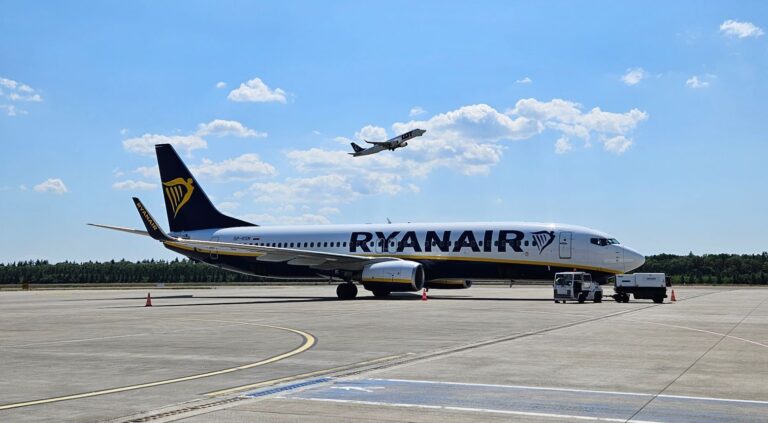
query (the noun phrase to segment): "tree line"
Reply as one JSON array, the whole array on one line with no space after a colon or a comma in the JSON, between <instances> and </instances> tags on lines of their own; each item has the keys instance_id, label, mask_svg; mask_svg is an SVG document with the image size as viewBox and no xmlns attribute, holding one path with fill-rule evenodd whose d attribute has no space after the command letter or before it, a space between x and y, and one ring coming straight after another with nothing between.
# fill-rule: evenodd
<instances>
[{"instance_id":1,"label":"tree line","mask_svg":"<svg viewBox=\"0 0 768 423\"><path fill-rule=\"evenodd\" d=\"M45 260L23 261L5 264L0 264L0 284L19 284L23 283L48 284L109 283L177 283L186 282L195 283L258 282L266 279L231 272L186 259L176 259L171 261L159 260L128 261L90 262L77 263L68 261L52 264ZM768 251L761 254L743 255L729 254L681 255L663 254L648 256L644 265L634 272L661 272L671 276L673 284L768 284Z\"/></svg>"}]
</instances>

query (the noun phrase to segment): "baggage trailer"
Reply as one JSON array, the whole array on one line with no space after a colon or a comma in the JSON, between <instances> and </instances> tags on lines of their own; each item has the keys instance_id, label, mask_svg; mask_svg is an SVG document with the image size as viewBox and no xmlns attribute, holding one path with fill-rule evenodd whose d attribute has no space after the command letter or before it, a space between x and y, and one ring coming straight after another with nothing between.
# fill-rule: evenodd
<instances>
[{"instance_id":1,"label":"baggage trailer","mask_svg":"<svg viewBox=\"0 0 768 423\"><path fill-rule=\"evenodd\" d=\"M609 279L613 281L615 294L612 296L616 302L628 303L631 294L636 299L650 299L657 303L662 303L667 296L666 291L667 286L670 286L664 273L636 273L634 274L619 274Z\"/></svg>"},{"instance_id":2,"label":"baggage trailer","mask_svg":"<svg viewBox=\"0 0 768 423\"><path fill-rule=\"evenodd\" d=\"M577 301L582 304L586 301L592 301L596 303L602 302L603 290L599 283L592 281L591 274L584 272L561 272L555 274L553 285L555 303L566 303L566 301Z\"/></svg>"}]
</instances>

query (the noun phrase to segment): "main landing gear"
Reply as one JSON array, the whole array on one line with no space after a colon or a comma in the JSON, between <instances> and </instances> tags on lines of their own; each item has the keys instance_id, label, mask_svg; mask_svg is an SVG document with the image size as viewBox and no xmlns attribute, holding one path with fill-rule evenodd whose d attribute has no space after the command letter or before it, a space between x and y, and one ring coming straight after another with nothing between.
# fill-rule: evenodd
<instances>
[{"instance_id":1,"label":"main landing gear","mask_svg":"<svg viewBox=\"0 0 768 423\"><path fill-rule=\"evenodd\" d=\"M340 300L345 300L354 299L358 292L357 286L352 282L345 282L347 283L342 283L338 285L336 290L337 296Z\"/></svg>"}]
</instances>

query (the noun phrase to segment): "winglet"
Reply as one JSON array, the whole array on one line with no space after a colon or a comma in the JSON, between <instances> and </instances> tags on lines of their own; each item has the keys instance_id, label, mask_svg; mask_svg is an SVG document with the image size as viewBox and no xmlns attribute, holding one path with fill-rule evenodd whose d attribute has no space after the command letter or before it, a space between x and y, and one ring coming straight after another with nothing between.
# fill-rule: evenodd
<instances>
[{"instance_id":1,"label":"winglet","mask_svg":"<svg viewBox=\"0 0 768 423\"><path fill-rule=\"evenodd\" d=\"M154 239L161 241L167 241L171 239L156 222L156 221L144 206L141 201L137 198L133 196L133 200L138 211L146 228L149 235Z\"/></svg>"}]
</instances>

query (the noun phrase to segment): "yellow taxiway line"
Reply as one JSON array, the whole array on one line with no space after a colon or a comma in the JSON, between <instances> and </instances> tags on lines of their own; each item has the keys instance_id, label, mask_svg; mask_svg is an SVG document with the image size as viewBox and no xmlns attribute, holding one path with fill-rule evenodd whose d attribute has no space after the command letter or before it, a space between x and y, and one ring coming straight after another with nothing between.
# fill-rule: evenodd
<instances>
[{"instance_id":1,"label":"yellow taxiway line","mask_svg":"<svg viewBox=\"0 0 768 423\"><path fill-rule=\"evenodd\" d=\"M303 337L304 341L302 345L288 352L271 357L257 362L230 368L199 374L133 385L63 396L29 401L9 404L0 405L0 410L4 410L29 406L86 398L152 387L182 382L215 376L252 368L276 362L301 353L311 348L316 342L316 338L309 333L294 329L276 326L258 324L246 322L241 322L227 321L230 323L238 323L288 331L299 335Z\"/></svg>"}]
</instances>

